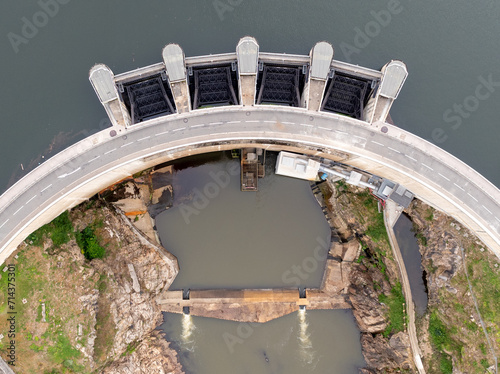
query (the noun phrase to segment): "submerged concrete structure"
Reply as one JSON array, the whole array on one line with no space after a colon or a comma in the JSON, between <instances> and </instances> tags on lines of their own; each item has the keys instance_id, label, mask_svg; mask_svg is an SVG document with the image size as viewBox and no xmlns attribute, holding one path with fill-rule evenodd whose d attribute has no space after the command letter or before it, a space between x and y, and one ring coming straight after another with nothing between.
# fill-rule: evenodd
<instances>
[{"instance_id":1,"label":"submerged concrete structure","mask_svg":"<svg viewBox=\"0 0 500 374\"><path fill-rule=\"evenodd\" d=\"M195 154L239 148L259 148L275 151L289 151L341 162L391 180L405 187L422 200L440 210L444 211L475 232L488 248L500 257L500 191L473 169L440 148L404 130L385 122L391 106L397 97L407 76L406 66L400 61L391 61L379 71L333 60L333 47L324 42L317 43L308 56L260 52L257 41L245 36L238 45L237 52L206 56L186 57L178 45L170 44L163 49L163 62L117 75L103 65L96 65L90 72L90 80L113 125L112 129L106 129L79 142L48 160L15 184L0 197L0 263L4 261L29 234L64 211L89 198L102 189L132 174L163 162Z\"/></svg>"}]
</instances>

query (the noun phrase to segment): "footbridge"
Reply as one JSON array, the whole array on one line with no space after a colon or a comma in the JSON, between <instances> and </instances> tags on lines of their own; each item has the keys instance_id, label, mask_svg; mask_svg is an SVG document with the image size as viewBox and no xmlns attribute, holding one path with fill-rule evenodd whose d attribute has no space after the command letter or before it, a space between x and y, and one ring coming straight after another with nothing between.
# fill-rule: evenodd
<instances>
[{"instance_id":1,"label":"footbridge","mask_svg":"<svg viewBox=\"0 0 500 374\"><path fill-rule=\"evenodd\" d=\"M500 258L500 191L472 168L438 147L406 131L386 122L390 107L398 95L407 75L406 66L400 61L391 61L378 71L333 60L334 50L330 43L320 42L315 45L308 56L266 53L261 52L255 39L246 37L241 39L234 53L186 58L178 45L170 44L163 49L163 62L115 76L106 65L95 65L90 72L90 80L113 125L69 147L45 162L16 183L0 197L0 264L4 261L29 234L64 211L84 201L102 189L130 175L158 164L194 154L248 147L279 151L283 150L317 156L344 163L403 185L420 199L451 216L476 233L486 246Z\"/></svg>"}]
</instances>

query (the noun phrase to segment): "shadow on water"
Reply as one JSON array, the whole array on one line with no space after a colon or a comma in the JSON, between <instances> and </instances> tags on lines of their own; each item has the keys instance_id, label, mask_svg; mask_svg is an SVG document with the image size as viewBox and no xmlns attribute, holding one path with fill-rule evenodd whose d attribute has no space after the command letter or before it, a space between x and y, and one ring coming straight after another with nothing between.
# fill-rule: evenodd
<instances>
[{"instance_id":1,"label":"shadow on water","mask_svg":"<svg viewBox=\"0 0 500 374\"><path fill-rule=\"evenodd\" d=\"M426 276L421 264L421 255L419 249L418 241L413 230L413 225L411 220L406 214L402 214L394 226L394 231L402 254L409 280L413 299L417 315L420 316L424 315L427 308L428 299L427 295Z\"/></svg>"}]
</instances>

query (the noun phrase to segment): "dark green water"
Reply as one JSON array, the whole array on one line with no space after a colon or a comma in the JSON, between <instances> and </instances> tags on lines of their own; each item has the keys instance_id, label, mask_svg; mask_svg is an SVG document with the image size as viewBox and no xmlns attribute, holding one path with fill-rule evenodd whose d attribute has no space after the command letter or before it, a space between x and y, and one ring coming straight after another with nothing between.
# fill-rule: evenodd
<instances>
[{"instance_id":1,"label":"dark green water","mask_svg":"<svg viewBox=\"0 0 500 374\"><path fill-rule=\"evenodd\" d=\"M415 309L418 316L423 316L427 308L428 299L423 274L423 268L421 264L421 255L419 251L418 241L412 230L413 226L411 220L404 214L399 218L394 227L395 234L405 265L410 285L413 301L415 305Z\"/></svg>"},{"instance_id":2,"label":"dark green water","mask_svg":"<svg viewBox=\"0 0 500 374\"><path fill-rule=\"evenodd\" d=\"M106 116L88 81L88 71L95 62L105 63L118 73L161 61L161 49L166 43L177 42L183 47L187 56L233 51L240 36L249 35L256 37L262 51L308 54L311 47L319 40L329 40L336 48L335 58L378 69L390 59L403 59L407 64L410 75L391 113L396 124L440 145L475 168L496 184L500 186L500 175L497 145L500 140L500 131L496 111L500 93L498 83L490 91L480 90L482 99L474 100L481 77L500 83L498 36L500 32L500 2L479 0L473 2L464 0L422 1L334 1L320 0L311 2L275 0L160 1L153 0L146 3L128 0L88 1L58 0L66 3L48 12L36 1L0 1L0 47L3 55L0 61L0 111L2 115L2 134L0 138L0 191L4 189L28 170L43 160L40 155L48 155L107 125ZM466 106L455 113L454 104ZM30 29L25 20L38 25ZM361 38L359 30L372 36Z\"/></svg>"}]
</instances>

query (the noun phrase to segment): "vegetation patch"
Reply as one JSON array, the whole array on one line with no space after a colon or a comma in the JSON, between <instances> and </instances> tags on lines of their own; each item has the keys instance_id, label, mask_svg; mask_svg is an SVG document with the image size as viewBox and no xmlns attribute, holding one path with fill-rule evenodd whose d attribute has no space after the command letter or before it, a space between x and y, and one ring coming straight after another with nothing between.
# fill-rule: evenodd
<instances>
[{"instance_id":1,"label":"vegetation patch","mask_svg":"<svg viewBox=\"0 0 500 374\"><path fill-rule=\"evenodd\" d=\"M132 354L137 348L139 344L138 340L133 342L129 343L126 349L122 354L122 357L125 356Z\"/></svg>"},{"instance_id":2,"label":"vegetation patch","mask_svg":"<svg viewBox=\"0 0 500 374\"><path fill-rule=\"evenodd\" d=\"M487 261L480 261L474 260L470 265L469 269L473 271L469 273L474 292L478 300L479 309L483 318L489 322L497 325L497 328L500 328L500 277L497 271L494 270Z\"/></svg>"},{"instance_id":3,"label":"vegetation patch","mask_svg":"<svg viewBox=\"0 0 500 374\"><path fill-rule=\"evenodd\" d=\"M446 325L435 309L430 315L429 320L429 325L428 329L430 340L435 352L435 362L439 362L439 369L441 373L451 374L453 370L452 360L449 354L450 352L460 360L462 353L462 344L451 337L456 331Z\"/></svg>"},{"instance_id":4,"label":"vegetation patch","mask_svg":"<svg viewBox=\"0 0 500 374\"><path fill-rule=\"evenodd\" d=\"M95 248L93 241L98 241L99 229L104 226L101 214L78 210L64 213L29 236L19 250L8 259L7 263L15 265L16 309L16 372L30 374L49 374L90 373L89 360L79 349L88 345L90 334L94 334L95 316L78 300L81 295L90 295L95 288L103 292L107 292L107 276L100 276L78 253L79 249L76 245L74 239L81 239L90 249ZM0 292L0 333L7 337L7 297L5 292ZM88 231L82 233L74 233L74 227L82 222L87 222L91 216L94 220ZM98 318L102 325L114 325L113 321L109 320L109 307L101 312L101 317L108 312L108 322L105 318ZM7 277L0 272L0 290L7 290ZM7 347L5 337L0 343L0 354L5 358ZM50 248L43 249L48 241L53 243ZM45 320L42 313L42 304L45 304Z\"/></svg>"},{"instance_id":5,"label":"vegetation patch","mask_svg":"<svg viewBox=\"0 0 500 374\"><path fill-rule=\"evenodd\" d=\"M81 355L80 351L79 351L72 346L68 337L62 332L58 332L55 345L50 346L47 351L54 362L58 364L62 364L67 367L69 364L70 368L75 368L76 366L73 360L79 358Z\"/></svg>"},{"instance_id":6,"label":"vegetation patch","mask_svg":"<svg viewBox=\"0 0 500 374\"><path fill-rule=\"evenodd\" d=\"M402 290L401 284L398 281L395 286L391 290L390 295L380 294L378 300L388 306L388 315L389 323L383 334L385 338L391 335L404 330L405 316L405 299Z\"/></svg>"},{"instance_id":7,"label":"vegetation patch","mask_svg":"<svg viewBox=\"0 0 500 374\"><path fill-rule=\"evenodd\" d=\"M356 194L360 199L368 214L368 226L366 231L366 235L370 237L374 241L378 243L383 242L389 244L389 240L385 225L384 220L383 214L379 212L379 204L378 200L371 195L368 192L364 191Z\"/></svg>"},{"instance_id":8,"label":"vegetation patch","mask_svg":"<svg viewBox=\"0 0 500 374\"><path fill-rule=\"evenodd\" d=\"M110 304L105 298L101 297L98 303L98 312L96 316L96 337L94 345L94 360L99 364L105 363L107 356L107 354L112 347L116 331L110 310Z\"/></svg>"},{"instance_id":9,"label":"vegetation patch","mask_svg":"<svg viewBox=\"0 0 500 374\"><path fill-rule=\"evenodd\" d=\"M106 253L105 248L99 244L99 240L95 232L95 225L90 225L75 235L77 243L81 249L84 255L87 260L92 260L96 258L103 258Z\"/></svg>"},{"instance_id":10,"label":"vegetation patch","mask_svg":"<svg viewBox=\"0 0 500 374\"><path fill-rule=\"evenodd\" d=\"M73 225L69 217L68 211L65 211L51 222L43 226L28 236L26 240L27 243L39 247L43 245L43 240L47 237L51 239L55 248L58 248L62 245L68 243L73 236Z\"/></svg>"}]
</instances>

